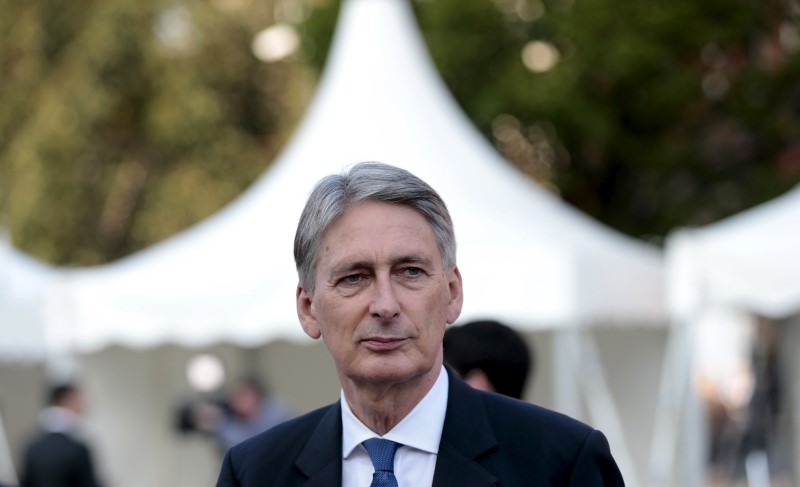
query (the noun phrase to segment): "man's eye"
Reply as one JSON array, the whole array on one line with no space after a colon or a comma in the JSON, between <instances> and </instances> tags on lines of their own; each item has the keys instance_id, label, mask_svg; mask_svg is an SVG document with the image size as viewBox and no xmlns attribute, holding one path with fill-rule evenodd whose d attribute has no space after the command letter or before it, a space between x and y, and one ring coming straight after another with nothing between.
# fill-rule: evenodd
<instances>
[{"instance_id":1,"label":"man's eye","mask_svg":"<svg viewBox=\"0 0 800 487\"><path fill-rule=\"evenodd\" d=\"M416 276L420 275L422 271L420 268L416 267L408 267L404 269L405 273L409 276Z\"/></svg>"},{"instance_id":2,"label":"man's eye","mask_svg":"<svg viewBox=\"0 0 800 487\"><path fill-rule=\"evenodd\" d=\"M348 284L353 284L357 283L361 281L363 277L361 274L353 274L344 277L339 281Z\"/></svg>"}]
</instances>

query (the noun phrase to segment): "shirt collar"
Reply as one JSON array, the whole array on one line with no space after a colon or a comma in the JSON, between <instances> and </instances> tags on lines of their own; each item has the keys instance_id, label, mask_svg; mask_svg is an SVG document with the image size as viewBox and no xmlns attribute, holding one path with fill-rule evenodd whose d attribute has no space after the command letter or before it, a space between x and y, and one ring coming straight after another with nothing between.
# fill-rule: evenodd
<instances>
[{"instance_id":1,"label":"shirt collar","mask_svg":"<svg viewBox=\"0 0 800 487\"><path fill-rule=\"evenodd\" d=\"M71 432L76 432L78 426L79 418L78 414L71 410L63 407L55 406L50 406L40 412L39 419L41 429L45 432L58 432L62 433Z\"/></svg>"},{"instance_id":2,"label":"shirt collar","mask_svg":"<svg viewBox=\"0 0 800 487\"><path fill-rule=\"evenodd\" d=\"M434 454L438 453L439 444L441 437L447 405L448 393L448 380L446 370L442 367L437 379L429 391L407 416L382 438L394 441L406 446ZM343 458L349 457L352 453L364 440L379 437L356 417L350 408L342 390L340 399L342 412L343 436Z\"/></svg>"}]
</instances>

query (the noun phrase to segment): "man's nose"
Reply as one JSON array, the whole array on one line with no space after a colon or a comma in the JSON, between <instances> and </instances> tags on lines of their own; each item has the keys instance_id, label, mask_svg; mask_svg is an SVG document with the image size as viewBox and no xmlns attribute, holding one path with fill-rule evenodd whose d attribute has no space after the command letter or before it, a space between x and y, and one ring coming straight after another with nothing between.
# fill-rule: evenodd
<instances>
[{"instance_id":1,"label":"man's nose","mask_svg":"<svg viewBox=\"0 0 800 487\"><path fill-rule=\"evenodd\" d=\"M400 313L400 308L396 293L390 278L387 276L385 277L376 277L370 310L371 315L385 321L395 318Z\"/></svg>"}]
</instances>

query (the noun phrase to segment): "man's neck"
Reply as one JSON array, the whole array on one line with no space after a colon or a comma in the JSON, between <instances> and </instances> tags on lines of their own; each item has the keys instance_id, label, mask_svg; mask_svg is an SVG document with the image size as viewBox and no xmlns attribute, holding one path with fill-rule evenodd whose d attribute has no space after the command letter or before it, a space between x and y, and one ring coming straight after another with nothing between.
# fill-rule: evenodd
<instances>
[{"instance_id":1,"label":"man's neck","mask_svg":"<svg viewBox=\"0 0 800 487\"><path fill-rule=\"evenodd\" d=\"M79 416L73 409L60 406L50 406L40 412L39 417L40 426L44 432L59 432L63 433L73 431L77 428L79 420Z\"/></svg>"},{"instance_id":2,"label":"man's neck","mask_svg":"<svg viewBox=\"0 0 800 487\"><path fill-rule=\"evenodd\" d=\"M441 363L437 362L433 368L423 375L406 381L385 384L381 383L361 383L349 380L343 381L343 389L345 398L353 413L360 421L378 435L383 436L408 415L430 390L438 377L441 370Z\"/></svg>"}]
</instances>

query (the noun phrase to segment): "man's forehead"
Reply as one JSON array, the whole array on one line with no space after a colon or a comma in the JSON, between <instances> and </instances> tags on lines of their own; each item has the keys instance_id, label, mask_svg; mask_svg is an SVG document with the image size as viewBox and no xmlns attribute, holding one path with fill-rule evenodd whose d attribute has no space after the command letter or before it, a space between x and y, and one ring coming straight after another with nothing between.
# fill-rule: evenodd
<instances>
[{"instance_id":1,"label":"man's forehead","mask_svg":"<svg viewBox=\"0 0 800 487\"><path fill-rule=\"evenodd\" d=\"M432 259L441 255L432 230L426 225L422 227L413 227L402 225L377 229L372 233L367 225L362 225L328 233L323 240L320 252L320 258L341 261L361 261L368 262L380 260L417 260Z\"/></svg>"},{"instance_id":2,"label":"man's forehead","mask_svg":"<svg viewBox=\"0 0 800 487\"><path fill-rule=\"evenodd\" d=\"M333 221L326 229L317 253L316 266L318 271L320 263L325 266L328 273L333 267L351 267L359 263L363 265L376 265L406 259L441 261L441 253L434 233L429 221L415 209L409 206L368 200L353 205Z\"/></svg>"},{"instance_id":3,"label":"man's forehead","mask_svg":"<svg viewBox=\"0 0 800 487\"><path fill-rule=\"evenodd\" d=\"M410 238L390 245L383 246L377 245L368 245L372 242L366 241L361 245L352 241L343 240L325 245L321 254L321 258L330 268L349 267L362 267L391 264L412 263L433 263L442 260L437 245L432 245L420 239Z\"/></svg>"}]
</instances>

